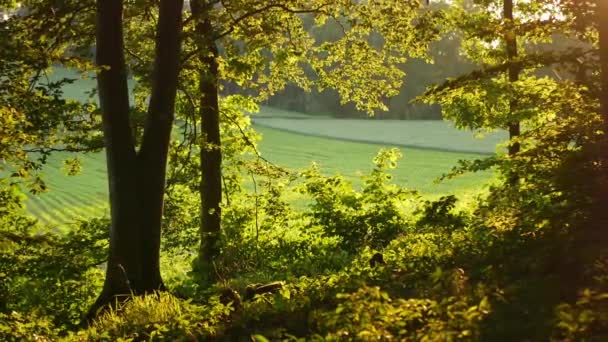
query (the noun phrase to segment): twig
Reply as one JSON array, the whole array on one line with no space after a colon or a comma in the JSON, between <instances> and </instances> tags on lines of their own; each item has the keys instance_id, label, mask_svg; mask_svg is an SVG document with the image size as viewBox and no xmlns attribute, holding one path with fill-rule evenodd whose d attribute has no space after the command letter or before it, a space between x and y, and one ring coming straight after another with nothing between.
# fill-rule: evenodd
<instances>
[{"instance_id":1,"label":"twig","mask_svg":"<svg viewBox=\"0 0 608 342\"><path fill-rule=\"evenodd\" d=\"M52 152L75 152L73 153L82 152L95 152L99 150L104 148L104 146L92 146L90 147L64 147L60 148L52 147L47 147L35 148L23 149L24 152L29 153L42 153L44 154Z\"/></svg>"}]
</instances>

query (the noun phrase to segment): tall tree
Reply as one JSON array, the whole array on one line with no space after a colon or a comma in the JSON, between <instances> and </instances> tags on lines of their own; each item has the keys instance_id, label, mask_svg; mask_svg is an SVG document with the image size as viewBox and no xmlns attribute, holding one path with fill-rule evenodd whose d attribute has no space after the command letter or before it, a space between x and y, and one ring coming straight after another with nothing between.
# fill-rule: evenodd
<instances>
[{"instance_id":1,"label":"tall tree","mask_svg":"<svg viewBox=\"0 0 608 342\"><path fill-rule=\"evenodd\" d=\"M222 177L222 159L220 129L219 84L218 62L219 52L215 39L217 35L211 21L211 16L213 8L213 2L204 0L191 0L192 15L195 21L196 45L199 52L197 57L202 67L199 74L199 113L201 125L200 163L201 179L200 187L201 203L201 217L199 263L206 270L211 270L210 265L219 253L219 242L221 227Z\"/></svg>"},{"instance_id":2,"label":"tall tree","mask_svg":"<svg viewBox=\"0 0 608 342\"><path fill-rule=\"evenodd\" d=\"M215 270L210 266L220 251L218 244L221 230L222 180L222 154L224 150L219 136L222 119L233 121L234 117L227 118L221 111L226 111L226 105L222 106L221 87L227 84L237 85L243 95L235 102L253 107L289 84L309 90L313 87L337 89L343 102L353 101L359 109L372 113L377 108L386 109L386 98L397 94L403 74L397 66L411 56L423 56L427 43L436 37L433 30L434 18L432 12L426 12L415 21L420 5L417 1L370 3L348 0L329 2L321 0L309 1L293 0L277 2L230 0L222 1L195 0L190 2L192 14L189 22L184 65L188 75L196 74L196 79L190 78L181 82L180 90L190 95L184 97L189 102L197 98L196 107L201 126L200 156L201 242L197 267L205 273L205 278L213 278ZM331 41L317 41L313 33L316 27L326 26L328 22L341 27L340 35ZM198 85L194 90L190 84Z\"/></svg>"},{"instance_id":3,"label":"tall tree","mask_svg":"<svg viewBox=\"0 0 608 342\"><path fill-rule=\"evenodd\" d=\"M513 29L514 28L513 5L513 0L503 0L503 15L505 20L505 24L509 27L505 31L505 43L507 58L509 61L513 61L517 56L517 38ZM512 141L520 135L520 123L516 121L511 121L508 125L509 136ZM511 63L508 69L508 74L509 82L517 82L519 78L519 68L515 63ZM511 142L508 149L509 155L514 155L519 152L520 148L519 142ZM516 102L514 99L509 102L510 111L513 112L516 106Z\"/></svg>"},{"instance_id":4,"label":"tall tree","mask_svg":"<svg viewBox=\"0 0 608 342\"><path fill-rule=\"evenodd\" d=\"M608 21L605 19L608 14L608 1L604 0L597 0L597 6L595 18L597 23L599 39L600 89L599 95L600 105L600 112L602 119L604 133L599 146L600 151L599 155L600 159L600 180L596 190L597 191L596 200L597 198L596 209L594 215L597 223L594 228L596 230L594 235L603 248L608 238L608 211L605 210L608 203Z\"/></svg>"},{"instance_id":5,"label":"tall tree","mask_svg":"<svg viewBox=\"0 0 608 342\"><path fill-rule=\"evenodd\" d=\"M118 295L143 293L164 288L160 273L159 260L160 237L167 155L174 115L174 109L178 80L183 0L160 0L156 37L156 43L150 99L141 148L137 151L131 127L129 99L122 24L123 0L97 0L96 59L99 69L98 86L107 159L111 214L110 247L105 280L102 292L90 312L89 317L93 316L100 307L109 303Z\"/></svg>"},{"instance_id":6,"label":"tall tree","mask_svg":"<svg viewBox=\"0 0 608 342\"><path fill-rule=\"evenodd\" d=\"M597 12L596 17L598 25L599 41L599 55L601 71L600 81L602 94L600 96L601 108L602 116L607 126L608 124L608 21L605 19L608 14L608 2L603 0L597 0Z\"/></svg>"},{"instance_id":7,"label":"tall tree","mask_svg":"<svg viewBox=\"0 0 608 342\"><path fill-rule=\"evenodd\" d=\"M427 92L427 99L442 105L444 118L453 120L458 127L474 130L507 130L510 140L507 145L507 158L494 159L492 163L485 163L482 168L499 164L503 165L504 176L511 182L523 175L516 174L514 165L524 161L515 157L522 150L519 142L539 131L557 116L564 116L569 110L563 99L545 101L568 88L578 94L582 89L573 90L569 78L558 79L544 76L542 71L544 67L557 67L570 70L581 61L589 61L592 48L577 33L575 15L565 15L563 8L547 0L531 2L509 0L489 1L470 0L455 4L450 11L453 25L463 37L462 52L480 65L479 69L430 88ZM526 132L521 132L520 123L525 124ZM479 163L473 163L474 167L481 167Z\"/></svg>"}]
</instances>

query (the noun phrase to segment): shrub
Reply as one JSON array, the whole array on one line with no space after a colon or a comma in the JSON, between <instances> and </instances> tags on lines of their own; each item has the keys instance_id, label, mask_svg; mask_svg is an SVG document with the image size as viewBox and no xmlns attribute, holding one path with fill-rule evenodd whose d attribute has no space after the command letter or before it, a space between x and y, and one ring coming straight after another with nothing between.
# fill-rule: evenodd
<instances>
[{"instance_id":1,"label":"shrub","mask_svg":"<svg viewBox=\"0 0 608 342\"><path fill-rule=\"evenodd\" d=\"M218 332L219 324L230 314L231 308L220 303L218 297L212 297L208 305L194 305L189 302L177 298L167 293L162 293L132 297L115 309L109 310L96 319L91 327L72 336L72 338L80 340L97 340L101 341L132 340L194 340L202 336L213 336Z\"/></svg>"},{"instance_id":2,"label":"shrub","mask_svg":"<svg viewBox=\"0 0 608 342\"><path fill-rule=\"evenodd\" d=\"M438 201L426 201L422 210L422 217L417 221L417 226L422 229L435 229L437 228L444 229L451 232L457 229L465 227L466 223L466 215L461 212L454 212L455 204L456 206L457 199L454 195L442 196Z\"/></svg>"},{"instance_id":3,"label":"shrub","mask_svg":"<svg viewBox=\"0 0 608 342\"><path fill-rule=\"evenodd\" d=\"M360 192L353 189L352 185L340 176L326 177L322 176L319 169L315 165L304 173L305 181L302 192L311 196L314 201L307 213L313 225L321 226L326 236L335 236L340 238L341 247L348 251L353 252L363 246L370 246L374 248L380 248L386 245L394 238L403 231L407 224L401 208L406 199L416 194L388 183L392 176L387 171L392 168L396 167L396 162L401 156L398 149L382 149L374 159L375 166L370 175L363 177L364 185Z\"/></svg>"},{"instance_id":4,"label":"shrub","mask_svg":"<svg viewBox=\"0 0 608 342\"><path fill-rule=\"evenodd\" d=\"M33 313L24 314L14 311L9 314L0 313L0 340L9 342L16 341L27 341L31 340L44 342L57 340L58 336L59 330L54 326L49 317Z\"/></svg>"},{"instance_id":5,"label":"shrub","mask_svg":"<svg viewBox=\"0 0 608 342\"><path fill-rule=\"evenodd\" d=\"M601 341L608 340L608 259L604 260L600 259L595 264L591 271L594 276L592 287L582 290L574 303L563 303L557 306L555 311L556 317L556 326L554 338L561 341Z\"/></svg>"},{"instance_id":6,"label":"shrub","mask_svg":"<svg viewBox=\"0 0 608 342\"><path fill-rule=\"evenodd\" d=\"M337 295L340 303L335 310L322 313L316 317L316 321L320 326L320 331L325 332L326 340L337 340L350 339L371 341L395 339L413 341L449 341L467 339L475 339L479 334L479 322L491 311L487 299L475 305L468 304L464 299L447 298L439 302L428 299L394 299L377 287L363 287L354 293Z\"/></svg>"},{"instance_id":7,"label":"shrub","mask_svg":"<svg viewBox=\"0 0 608 342\"><path fill-rule=\"evenodd\" d=\"M0 230L3 248L0 254L0 271L2 294L3 311L7 312L16 311L26 316L39 315L49 318L59 327L72 328L78 325L82 315L95 297L101 285L103 278L103 271L96 267L105 261L107 246L107 219L94 219L87 222L77 223L65 236L34 225L22 226L18 229Z\"/></svg>"}]
</instances>

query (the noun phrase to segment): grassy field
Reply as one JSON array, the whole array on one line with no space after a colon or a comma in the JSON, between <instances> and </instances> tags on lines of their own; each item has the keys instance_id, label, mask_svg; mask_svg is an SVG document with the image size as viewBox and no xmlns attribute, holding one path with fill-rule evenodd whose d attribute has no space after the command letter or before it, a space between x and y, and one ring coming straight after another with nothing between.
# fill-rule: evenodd
<instances>
[{"instance_id":1,"label":"grassy field","mask_svg":"<svg viewBox=\"0 0 608 342\"><path fill-rule=\"evenodd\" d=\"M89 216L107 213L107 184L105 168L105 155L101 153L93 153L82 156L83 172L76 176L66 176L63 171L62 161L68 154L55 154L44 169L45 179L49 187L49 192L28 198L27 209L46 223L65 223L78 216ZM348 179L356 183L359 175L368 173L373 167L371 160L382 146L375 144L363 143L297 134L265 127L256 127L263 136L259 149L263 156L275 163L295 170L310 166L313 161L320 165L325 174L332 175L338 173L342 174ZM437 195L450 193L475 191L490 178L490 174L484 173L469 175L439 184L434 184L434 180L455 165L459 159L479 158L479 154L462 153L400 147L404 156L394 173L394 182L422 192L426 194Z\"/></svg>"},{"instance_id":2,"label":"grassy field","mask_svg":"<svg viewBox=\"0 0 608 342\"><path fill-rule=\"evenodd\" d=\"M68 223L76 217L86 217L108 213L107 196L107 187L105 153L92 153L79 156L83 167L83 172L75 176L67 176L64 171L63 164L63 159L74 156L66 153L56 153L50 157L43 170L44 179L50 191L36 196L29 196L26 202L27 209L44 223Z\"/></svg>"},{"instance_id":3,"label":"grassy field","mask_svg":"<svg viewBox=\"0 0 608 342\"><path fill-rule=\"evenodd\" d=\"M382 146L378 144L363 143L305 135L301 135L265 127L255 127L264 136L260 148L261 154L274 163L296 169L300 169L310 166L313 161L319 165L325 174L331 175L339 173L355 183L359 176L369 173L373 167L372 160ZM398 184L430 194L442 194L477 189L480 184L488 180L492 176L488 173L469 175L439 184L434 184L435 179L451 169L459 159L470 159L484 157L478 154L450 152L415 148L399 147L404 157L399 163L398 168L393 171L393 181Z\"/></svg>"},{"instance_id":4,"label":"grassy field","mask_svg":"<svg viewBox=\"0 0 608 342\"><path fill-rule=\"evenodd\" d=\"M490 154L496 152L497 145L508 140L508 133L504 131L492 132L479 137L469 131L458 130L449 122L433 120L382 120L340 119L318 116L308 116L303 114L263 107L260 113L252 115L252 120L256 126L272 128L288 132L319 137L333 138L342 140L374 144L421 148L444 151Z\"/></svg>"},{"instance_id":5,"label":"grassy field","mask_svg":"<svg viewBox=\"0 0 608 342\"><path fill-rule=\"evenodd\" d=\"M466 176L439 184L433 184L435 179L452 168L459 159L474 159L495 151L495 144L505 138L503 132L492 134L484 139L476 139L472 133L459 131L442 121L407 121L347 120L306 114L263 107L260 113L252 114L254 126L264 137L258 148L266 158L274 163L294 170L309 167L313 161L319 164L323 172L328 175L339 173L356 184L360 175L368 173L373 168L372 159L381 147L398 146L404 155L393 175L394 182L432 196L450 193L466 194L478 191L491 177L491 173L482 173ZM70 155L56 154L50 158L42 173L50 191L38 196L30 196L26 204L29 211L46 223L53 224L67 223L79 216L84 217L108 213L105 156L102 152L82 155L83 172L76 176L66 176L63 171L62 160ZM92 79L78 81L65 87L66 97L82 100L94 84ZM59 69L53 77L77 77L75 73Z\"/></svg>"}]
</instances>

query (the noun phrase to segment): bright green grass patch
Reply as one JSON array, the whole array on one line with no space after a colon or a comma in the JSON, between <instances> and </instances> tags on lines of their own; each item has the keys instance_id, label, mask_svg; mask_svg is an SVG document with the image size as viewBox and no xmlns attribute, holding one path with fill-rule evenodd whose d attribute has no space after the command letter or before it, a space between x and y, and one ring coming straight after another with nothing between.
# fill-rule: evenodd
<instances>
[{"instance_id":1,"label":"bright green grass patch","mask_svg":"<svg viewBox=\"0 0 608 342\"><path fill-rule=\"evenodd\" d=\"M50 158L42 173L50 191L38 196L30 196L26 202L28 210L47 224L64 224L78 217L87 217L108 213L107 200L108 202L105 153L92 153L81 156L83 172L76 176L65 176L62 161L70 154L58 153ZM313 161L319 164L325 174L330 175L339 173L359 185L359 176L368 173L373 168L372 159L382 146L301 135L262 127L255 127L264 135L259 149L264 156L274 163L294 170L309 167ZM469 193L479 191L483 184L491 180L491 173L481 173L464 176L441 184L434 184L435 179L451 169L459 159L469 159L482 157L477 154L458 153L411 148L401 148L404 158L393 172L393 182L435 196L448 193Z\"/></svg>"},{"instance_id":2,"label":"bright green grass patch","mask_svg":"<svg viewBox=\"0 0 608 342\"><path fill-rule=\"evenodd\" d=\"M105 154L100 152L79 155L83 170L80 174L73 176L66 176L62 161L75 155L67 153L55 153L48 160L42 172L43 178L47 185L49 191L36 196L29 196L26 202L27 209L44 223L51 224L62 224L71 221L77 217L88 217L102 214L108 210L107 183L105 159Z\"/></svg>"},{"instance_id":3,"label":"bright green grass patch","mask_svg":"<svg viewBox=\"0 0 608 342\"><path fill-rule=\"evenodd\" d=\"M294 169L302 169L310 166L313 161L320 165L322 171L328 175L340 173L350 180L357 184L361 175L368 174L373 168L372 160L382 146L375 144L358 143L354 142L295 134L268 128L255 126L263 136L259 149L264 157L274 163ZM400 161L398 168L393 171L393 182L429 194L440 194L479 190L492 176L490 172L483 172L464 176L438 184L433 183L436 179L456 165L458 160L481 158L481 154L460 153L400 147L405 159Z\"/></svg>"},{"instance_id":4,"label":"bright green grass patch","mask_svg":"<svg viewBox=\"0 0 608 342\"><path fill-rule=\"evenodd\" d=\"M314 116L312 115L298 112L285 110L272 107L260 106L260 111L256 113L248 113L254 119L258 119L267 118L269 119L274 118L297 119L324 118L330 119L332 117L328 116L319 114Z\"/></svg>"},{"instance_id":5,"label":"bright green grass patch","mask_svg":"<svg viewBox=\"0 0 608 342\"><path fill-rule=\"evenodd\" d=\"M96 95L91 98L91 92L97 88L96 76L94 72L88 72L84 73L78 70L59 67L54 67L50 72L48 76L50 81L57 81L65 78L76 80L72 83L63 85L62 89L64 98L86 102L90 100L97 101L98 97ZM128 86L131 91L134 88L135 84L134 80L130 79L128 81ZM134 99L132 95L130 99L132 103Z\"/></svg>"},{"instance_id":6,"label":"bright green grass patch","mask_svg":"<svg viewBox=\"0 0 608 342\"><path fill-rule=\"evenodd\" d=\"M456 129L450 122L438 120L389 120L339 119L317 116L311 116L294 112L263 107L260 113L252 115L252 120L257 127L267 127L295 133L357 142L408 147L414 147L448 151L490 154L496 152L496 146L508 140L507 132L499 131L486 134L481 138L473 132Z\"/></svg>"},{"instance_id":7,"label":"bright green grass patch","mask_svg":"<svg viewBox=\"0 0 608 342\"><path fill-rule=\"evenodd\" d=\"M371 120L344 120L316 115L310 115L262 106L261 113L251 114L256 127L265 137L258 147L265 157L277 164L294 170L309 167L312 162L317 162L326 175L341 174L358 185L360 175L369 173L373 165L371 160L384 145L400 146L405 157L393 174L395 183L435 196L447 193L457 193L461 195L478 191L491 177L490 172L465 176L439 185L432 183L435 179L452 168L459 159L479 158L480 154L445 152L449 150L489 153L494 151L496 142L502 140L501 133L482 140L474 139L472 133L459 131L442 121L393 121ZM78 217L89 217L109 212L105 157L104 153L93 153L79 156L82 162L83 172L76 176L67 176L63 170L63 159L75 156L65 153L56 153L50 158L43 172L49 191L38 196L30 196L26 203L27 209L45 223L59 225L68 223ZM80 79L81 75L73 70L55 68L50 78L55 80L64 77L79 79L72 84L64 86L65 97L85 101L89 98L87 92L96 87L94 78ZM295 194L288 194L289 199L295 201L302 200Z\"/></svg>"}]
</instances>

